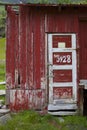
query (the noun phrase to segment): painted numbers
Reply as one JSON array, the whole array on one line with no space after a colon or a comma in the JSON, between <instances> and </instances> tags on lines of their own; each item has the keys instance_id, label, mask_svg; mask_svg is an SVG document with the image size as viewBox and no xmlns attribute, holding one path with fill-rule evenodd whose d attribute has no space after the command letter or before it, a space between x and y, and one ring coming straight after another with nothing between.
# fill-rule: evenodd
<instances>
[{"instance_id":1,"label":"painted numbers","mask_svg":"<svg viewBox=\"0 0 87 130\"><path fill-rule=\"evenodd\" d=\"M71 55L61 55L63 56L56 54L54 54L54 58L56 58L56 62L59 63L71 63Z\"/></svg>"}]
</instances>

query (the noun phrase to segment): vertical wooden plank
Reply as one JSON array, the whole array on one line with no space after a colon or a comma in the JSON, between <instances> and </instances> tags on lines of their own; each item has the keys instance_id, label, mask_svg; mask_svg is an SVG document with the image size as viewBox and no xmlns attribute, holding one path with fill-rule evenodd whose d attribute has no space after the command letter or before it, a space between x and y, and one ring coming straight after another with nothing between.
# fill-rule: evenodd
<instances>
[{"instance_id":1,"label":"vertical wooden plank","mask_svg":"<svg viewBox=\"0 0 87 130\"><path fill-rule=\"evenodd\" d=\"M39 14L42 16L40 16L41 20L40 31L41 35L41 39L40 50L40 57L41 55L40 60L40 72L41 78L40 79L41 85L40 83L41 89L45 90L44 92L46 92L46 81L47 81L45 75L46 77L46 69L47 69L45 65L45 64L47 60L46 58L45 60L45 52L47 48L45 48L46 46L46 42L45 35L46 37L45 28L45 14L42 8L41 12L43 13Z\"/></svg>"},{"instance_id":2,"label":"vertical wooden plank","mask_svg":"<svg viewBox=\"0 0 87 130\"><path fill-rule=\"evenodd\" d=\"M19 68L20 82L21 89L22 87L24 89L26 86L26 62L27 64L26 59L26 46L27 48L26 43L26 27L27 29L26 22L26 7L22 6L20 6L19 21L19 62L20 60Z\"/></svg>"},{"instance_id":3,"label":"vertical wooden plank","mask_svg":"<svg viewBox=\"0 0 87 130\"><path fill-rule=\"evenodd\" d=\"M46 32L55 32L53 33L58 32L56 33L61 32L62 33L67 32L71 33L72 32L77 32L76 28L77 29L76 25L77 23L78 22L75 23L73 22L77 20L74 18L76 18L74 14L68 12L66 11L71 11L69 9L64 11L64 10L59 11L57 8L56 8L51 11L52 8L49 7L49 10L47 10L47 14L46 21L47 25L46 28ZM74 13L74 10L73 11ZM74 26L71 26L72 25Z\"/></svg>"},{"instance_id":4,"label":"vertical wooden plank","mask_svg":"<svg viewBox=\"0 0 87 130\"><path fill-rule=\"evenodd\" d=\"M35 10L33 14L34 20L33 24L34 36L34 81L35 89L41 88L40 87L40 47L41 41L40 43L41 38L40 31L40 15L37 9L36 8L36 12Z\"/></svg>"},{"instance_id":5,"label":"vertical wooden plank","mask_svg":"<svg viewBox=\"0 0 87 130\"><path fill-rule=\"evenodd\" d=\"M7 39L6 44L6 83L7 89L10 88L14 88L15 86L14 81L15 83L15 44L16 30L16 25L15 27L16 23L15 24L16 20L16 16L15 12L10 8L12 7L8 7L7 10L7 31L6 35Z\"/></svg>"},{"instance_id":6,"label":"vertical wooden plank","mask_svg":"<svg viewBox=\"0 0 87 130\"><path fill-rule=\"evenodd\" d=\"M45 73L45 27L44 22L45 24L45 20L44 16L45 17L44 13L41 13L41 9L35 8L33 15L34 20L32 21L34 21L33 24L34 40L34 84L37 90L38 89L41 88L42 85L42 89L44 87Z\"/></svg>"},{"instance_id":7,"label":"vertical wooden plank","mask_svg":"<svg viewBox=\"0 0 87 130\"><path fill-rule=\"evenodd\" d=\"M34 34L33 33L32 27L33 29L33 18L31 8L27 7L27 88L30 89L34 89L34 77L33 76L34 70L33 70L34 68L33 61L34 63L33 58L34 53L33 55L34 52L33 47L34 47L33 43L34 45L33 40L34 35L33 37Z\"/></svg>"},{"instance_id":8,"label":"vertical wooden plank","mask_svg":"<svg viewBox=\"0 0 87 130\"><path fill-rule=\"evenodd\" d=\"M19 72L19 15L17 11L16 17L14 18L16 18L15 23L16 36L15 37L15 86L16 88L19 87L20 82L19 79L19 75L20 77Z\"/></svg>"},{"instance_id":9,"label":"vertical wooden plank","mask_svg":"<svg viewBox=\"0 0 87 130\"><path fill-rule=\"evenodd\" d=\"M80 74L80 79L87 79L87 37L86 39L87 35L86 37L87 31L87 21L81 20L79 24L80 29L79 30L79 35L80 41L79 39L80 45L80 56L79 59L80 57L79 63L80 61L80 72L79 70Z\"/></svg>"}]
</instances>

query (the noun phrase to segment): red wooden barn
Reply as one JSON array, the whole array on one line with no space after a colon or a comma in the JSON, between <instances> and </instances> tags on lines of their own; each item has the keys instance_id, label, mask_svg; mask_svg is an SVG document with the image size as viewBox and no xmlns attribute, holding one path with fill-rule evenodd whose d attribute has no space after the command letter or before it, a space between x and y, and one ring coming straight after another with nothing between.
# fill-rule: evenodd
<instances>
[{"instance_id":1,"label":"red wooden barn","mask_svg":"<svg viewBox=\"0 0 87 130\"><path fill-rule=\"evenodd\" d=\"M47 111L54 115L59 115L76 114L79 110L86 113L86 107L87 99L86 94L87 90L87 5L69 4L36 4L32 3L30 4L26 4L20 3L16 9L15 9L13 4L8 5L6 6L7 16L7 27L6 36L7 40L6 45L6 90L7 104L12 111L16 111L26 109L32 109L42 111ZM84 98L84 103L82 102Z\"/></svg>"}]
</instances>

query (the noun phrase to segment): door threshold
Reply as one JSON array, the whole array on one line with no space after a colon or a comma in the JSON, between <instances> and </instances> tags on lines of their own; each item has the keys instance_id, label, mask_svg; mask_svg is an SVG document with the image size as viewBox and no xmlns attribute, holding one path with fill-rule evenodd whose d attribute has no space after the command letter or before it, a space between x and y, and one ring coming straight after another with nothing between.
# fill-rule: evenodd
<instances>
[{"instance_id":1,"label":"door threshold","mask_svg":"<svg viewBox=\"0 0 87 130\"><path fill-rule=\"evenodd\" d=\"M77 104L73 104L67 103L68 104L64 103L66 104L59 104L55 105L51 104L48 105L48 111L53 111L66 110L77 110L78 106L77 108Z\"/></svg>"},{"instance_id":2,"label":"door threshold","mask_svg":"<svg viewBox=\"0 0 87 130\"><path fill-rule=\"evenodd\" d=\"M77 111L71 112L73 111L60 111L56 112L58 111L52 112L48 111L48 114L61 116L72 115L76 115L77 113Z\"/></svg>"}]
</instances>

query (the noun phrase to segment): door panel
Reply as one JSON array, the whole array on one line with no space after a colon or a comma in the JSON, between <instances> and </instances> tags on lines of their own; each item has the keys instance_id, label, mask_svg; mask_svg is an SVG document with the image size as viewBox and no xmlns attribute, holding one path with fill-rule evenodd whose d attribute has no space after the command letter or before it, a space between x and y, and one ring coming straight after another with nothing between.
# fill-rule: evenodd
<instances>
[{"instance_id":1,"label":"door panel","mask_svg":"<svg viewBox=\"0 0 87 130\"><path fill-rule=\"evenodd\" d=\"M65 103L66 102L70 103L72 99L73 104L74 103L76 103L77 99L77 78L76 61L76 35L74 34L48 34L48 56L49 56L48 60L48 64L49 78L48 80L49 84L49 104L58 105L61 103Z\"/></svg>"},{"instance_id":2,"label":"door panel","mask_svg":"<svg viewBox=\"0 0 87 130\"><path fill-rule=\"evenodd\" d=\"M55 48L60 48L57 46L62 46L62 43L66 43L65 47L67 48L71 47L71 36L69 35L63 35L65 36L59 35L54 35L52 38L53 43L52 41L52 47Z\"/></svg>"},{"instance_id":3,"label":"door panel","mask_svg":"<svg viewBox=\"0 0 87 130\"><path fill-rule=\"evenodd\" d=\"M53 70L53 82L72 82L72 70Z\"/></svg>"},{"instance_id":4,"label":"door panel","mask_svg":"<svg viewBox=\"0 0 87 130\"><path fill-rule=\"evenodd\" d=\"M72 87L53 87L53 97L54 101L56 98L56 100L59 99L65 99L70 98L71 100L72 96Z\"/></svg>"}]
</instances>

